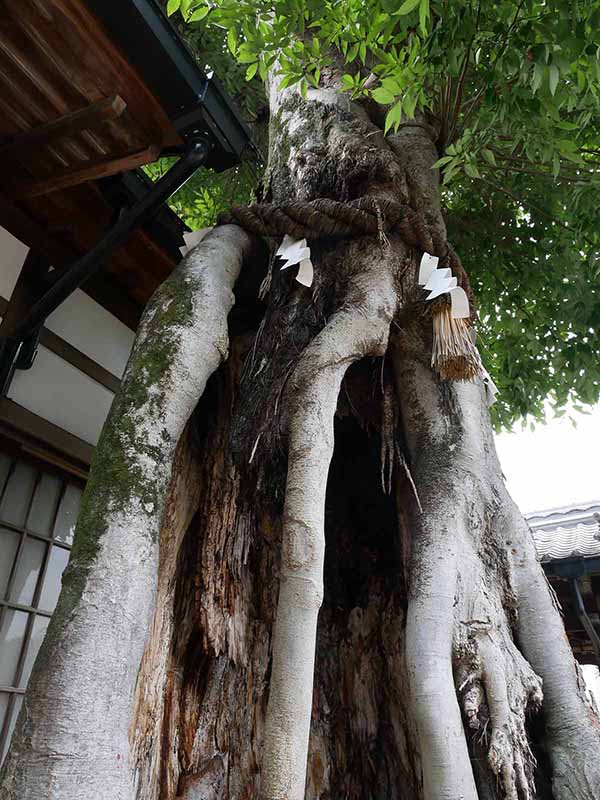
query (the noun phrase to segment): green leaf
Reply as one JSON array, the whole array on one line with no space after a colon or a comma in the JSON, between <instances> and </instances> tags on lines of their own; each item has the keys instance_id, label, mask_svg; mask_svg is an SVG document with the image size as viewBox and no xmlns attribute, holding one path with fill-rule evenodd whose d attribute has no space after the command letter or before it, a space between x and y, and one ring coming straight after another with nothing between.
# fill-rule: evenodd
<instances>
[{"instance_id":1,"label":"green leaf","mask_svg":"<svg viewBox=\"0 0 600 800\"><path fill-rule=\"evenodd\" d=\"M427 22L429 18L430 12L429 4L430 0L421 0L419 9L420 27L423 36L427 36Z\"/></svg>"},{"instance_id":2,"label":"green leaf","mask_svg":"<svg viewBox=\"0 0 600 800\"><path fill-rule=\"evenodd\" d=\"M553 63L549 68L549 86L552 96L556 95L555 94L558 83L560 73L558 67Z\"/></svg>"},{"instance_id":3,"label":"green leaf","mask_svg":"<svg viewBox=\"0 0 600 800\"><path fill-rule=\"evenodd\" d=\"M403 107L405 115L409 120L414 118L417 101L417 95L409 95L403 99Z\"/></svg>"},{"instance_id":4,"label":"green leaf","mask_svg":"<svg viewBox=\"0 0 600 800\"><path fill-rule=\"evenodd\" d=\"M577 143L570 139L561 139L556 141L556 145L562 156L575 163L582 163L582 158L578 151Z\"/></svg>"},{"instance_id":5,"label":"green leaf","mask_svg":"<svg viewBox=\"0 0 600 800\"><path fill-rule=\"evenodd\" d=\"M401 16L409 14L417 8L421 2L421 0L405 0L398 10L392 13L392 16Z\"/></svg>"},{"instance_id":6,"label":"green leaf","mask_svg":"<svg viewBox=\"0 0 600 800\"><path fill-rule=\"evenodd\" d=\"M286 74L279 84L279 89L284 89L289 87L300 81L302 76L291 74Z\"/></svg>"},{"instance_id":7,"label":"green leaf","mask_svg":"<svg viewBox=\"0 0 600 800\"><path fill-rule=\"evenodd\" d=\"M436 161L432 166L432 169L439 168L443 166L453 160L453 156L444 156Z\"/></svg>"},{"instance_id":8,"label":"green leaf","mask_svg":"<svg viewBox=\"0 0 600 800\"><path fill-rule=\"evenodd\" d=\"M256 61L247 68L246 73L246 81L250 81L256 75L259 65L258 61Z\"/></svg>"},{"instance_id":9,"label":"green leaf","mask_svg":"<svg viewBox=\"0 0 600 800\"><path fill-rule=\"evenodd\" d=\"M491 150L487 148L483 148L481 152L483 157L489 164L493 166L497 166L494 154Z\"/></svg>"},{"instance_id":10,"label":"green leaf","mask_svg":"<svg viewBox=\"0 0 600 800\"><path fill-rule=\"evenodd\" d=\"M200 21L207 17L210 11L210 7L205 6L195 10L189 17L187 21L191 23Z\"/></svg>"},{"instance_id":11,"label":"green leaf","mask_svg":"<svg viewBox=\"0 0 600 800\"><path fill-rule=\"evenodd\" d=\"M553 169L553 173L554 179L558 177L560 173L560 159L559 154L555 152L552 159Z\"/></svg>"},{"instance_id":12,"label":"green leaf","mask_svg":"<svg viewBox=\"0 0 600 800\"><path fill-rule=\"evenodd\" d=\"M235 31L233 28L229 28L227 35L227 45L231 53L235 56L237 51L237 39Z\"/></svg>"},{"instance_id":13,"label":"green leaf","mask_svg":"<svg viewBox=\"0 0 600 800\"><path fill-rule=\"evenodd\" d=\"M349 63L355 60L358 54L359 48L359 43L354 43L349 49L346 56L346 61Z\"/></svg>"},{"instance_id":14,"label":"green leaf","mask_svg":"<svg viewBox=\"0 0 600 800\"><path fill-rule=\"evenodd\" d=\"M168 16L172 15L179 10L180 6L180 0L168 0L167 7L167 12Z\"/></svg>"},{"instance_id":15,"label":"green leaf","mask_svg":"<svg viewBox=\"0 0 600 800\"><path fill-rule=\"evenodd\" d=\"M474 162L470 161L466 161L464 165L465 172L469 177L476 178L481 178L480 174Z\"/></svg>"},{"instance_id":16,"label":"green leaf","mask_svg":"<svg viewBox=\"0 0 600 800\"><path fill-rule=\"evenodd\" d=\"M256 60L257 54L251 49L247 43L243 43L240 47L237 54L237 59L240 64L247 64L251 63Z\"/></svg>"},{"instance_id":17,"label":"green leaf","mask_svg":"<svg viewBox=\"0 0 600 800\"><path fill-rule=\"evenodd\" d=\"M395 99L394 95L386 89L382 87L378 87L372 92L372 96L374 100L378 103L383 105L387 105L393 103Z\"/></svg>"},{"instance_id":18,"label":"green leaf","mask_svg":"<svg viewBox=\"0 0 600 800\"><path fill-rule=\"evenodd\" d=\"M534 66L533 74L531 84L533 94L535 95L541 85L543 79L544 71L544 66L538 61Z\"/></svg>"},{"instance_id":19,"label":"green leaf","mask_svg":"<svg viewBox=\"0 0 600 800\"><path fill-rule=\"evenodd\" d=\"M450 164L444 172L444 176L443 183L445 185L449 184L454 176L458 171L459 164L456 160Z\"/></svg>"},{"instance_id":20,"label":"green leaf","mask_svg":"<svg viewBox=\"0 0 600 800\"><path fill-rule=\"evenodd\" d=\"M398 82L395 78L388 77L381 80L381 86L393 95L396 96L402 93L402 89Z\"/></svg>"},{"instance_id":21,"label":"green leaf","mask_svg":"<svg viewBox=\"0 0 600 800\"><path fill-rule=\"evenodd\" d=\"M401 119L402 113L402 106L401 101L397 101L387 113L385 121L384 134L387 134L392 126L397 127Z\"/></svg>"}]
</instances>

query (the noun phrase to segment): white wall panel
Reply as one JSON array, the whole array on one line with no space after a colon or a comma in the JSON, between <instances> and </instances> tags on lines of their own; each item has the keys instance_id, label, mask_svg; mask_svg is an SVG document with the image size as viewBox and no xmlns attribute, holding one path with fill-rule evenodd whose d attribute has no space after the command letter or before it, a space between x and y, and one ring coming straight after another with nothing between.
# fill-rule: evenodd
<instances>
[{"instance_id":1,"label":"white wall panel","mask_svg":"<svg viewBox=\"0 0 600 800\"><path fill-rule=\"evenodd\" d=\"M113 394L107 389L45 348L40 346L34 366L29 370L17 370L9 392L8 397L25 408L92 445L96 445L102 427L112 403Z\"/></svg>"},{"instance_id":2,"label":"white wall panel","mask_svg":"<svg viewBox=\"0 0 600 800\"><path fill-rule=\"evenodd\" d=\"M78 349L117 377L121 379L134 339L134 333L99 304L80 290L76 290L47 320L46 327ZM29 249L4 229L0 227L0 294L4 299L9 300L24 260Z\"/></svg>"},{"instance_id":3,"label":"white wall panel","mask_svg":"<svg viewBox=\"0 0 600 800\"><path fill-rule=\"evenodd\" d=\"M117 377L121 378L133 344L135 334L127 327L105 309L80 290L76 290L47 320L46 327L67 341Z\"/></svg>"},{"instance_id":4,"label":"white wall panel","mask_svg":"<svg viewBox=\"0 0 600 800\"><path fill-rule=\"evenodd\" d=\"M0 295L6 299L10 299L13 289L29 248L13 236L6 230L0 226Z\"/></svg>"}]
</instances>

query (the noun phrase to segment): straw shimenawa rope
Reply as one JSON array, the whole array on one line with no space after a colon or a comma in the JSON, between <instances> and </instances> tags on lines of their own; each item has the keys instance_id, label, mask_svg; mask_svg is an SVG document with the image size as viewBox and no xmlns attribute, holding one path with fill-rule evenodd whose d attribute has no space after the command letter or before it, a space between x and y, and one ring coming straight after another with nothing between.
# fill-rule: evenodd
<instances>
[{"instance_id":1,"label":"straw shimenawa rope","mask_svg":"<svg viewBox=\"0 0 600 800\"><path fill-rule=\"evenodd\" d=\"M257 235L270 238L280 238L287 234L297 239L348 238L364 235L383 235L387 232L396 232L409 247L438 256L442 265L449 266L461 286L470 294L468 278L455 252L437 229L429 225L421 214L409 206L388 198L380 198L368 195L346 202L323 198L310 201L296 201L285 205L255 204L245 207L234 207L218 216L218 224L235 224ZM452 380L472 380L481 374L481 361L470 336L470 321L452 319L448 304L437 303L433 316L434 340L432 354L432 364L443 377Z\"/></svg>"},{"instance_id":2,"label":"straw shimenawa rope","mask_svg":"<svg viewBox=\"0 0 600 800\"><path fill-rule=\"evenodd\" d=\"M448 251L447 243L428 226L422 215L410 207L390 199L364 196L346 203L325 198L302 202L295 202L283 205L267 204L257 204L246 207L234 207L219 216L218 224L234 223L253 233L268 237L280 237L287 234L297 239L346 238L389 231L397 232L408 245L444 258Z\"/></svg>"}]
</instances>

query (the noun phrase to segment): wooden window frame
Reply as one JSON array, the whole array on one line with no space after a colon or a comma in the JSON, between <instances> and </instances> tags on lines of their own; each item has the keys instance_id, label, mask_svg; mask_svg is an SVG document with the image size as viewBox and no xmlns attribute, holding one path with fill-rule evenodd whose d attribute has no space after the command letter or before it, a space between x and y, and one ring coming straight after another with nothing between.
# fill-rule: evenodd
<instances>
[{"instance_id":1,"label":"wooden window frame","mask_svg":"<svg viewBox=\"0 0 600 800\"><path fill-rule=\"evenodd\" d=\"M35 478L28 498L24 525L19 525L3 520L0 516L0 527L19 535L19 540L4 593L0 597L0 629L9 611L24 612L28 614L18 659L13 676L12 685L0 685L0 693L9 695L4 718L0 727L0 764L2 762L17 698L25 694L26 687L20 686L27 656L29 651L34 624L37 617L50 619L54 612L47 609L39 608L39 603L46 578L48 566L53 548L57 547L70 552L73 545L56 538L55 529L61 505L69 485L75 485L82 488L85 483L76 473L57 465L56 460L48 461L37 455L31 455L15 442L12 446L10 442L0 440L0 451L12 460L3 484L0 488L0 508L4 499L10 480L19 461L30 464L36 472ZM31 605L25 605L11 601L10 597L23 555L27 538L45 543L45 551L36 581ZM27 527L36 492L44 474L52 474L60 479L61 484L51 518L48 535L36 532ZM0 530L0 538L4 534Z\"/></svg>"}]
</instances>

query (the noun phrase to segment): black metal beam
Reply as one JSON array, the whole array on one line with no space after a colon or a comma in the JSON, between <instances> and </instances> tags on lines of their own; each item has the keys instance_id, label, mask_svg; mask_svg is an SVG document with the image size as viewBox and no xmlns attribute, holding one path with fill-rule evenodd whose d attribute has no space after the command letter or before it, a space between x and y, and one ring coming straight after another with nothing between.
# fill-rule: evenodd
<instances>
[{"instance_id":1,"label":"black metal beam","mask_svg":"<svg viewBox=\"0 0 600 800\"><path fill-rule=\"evenodd\" d=\"M5 336L22 339L32 333L73 291L81 286L87 279L101 268L105 260L129 237L133 230L153 216L170 196L185 184L199 167L205 163L210 148L205 140L192 140L188 145L185 154L153 187L140 201L127 211L123 213L116 223L95 246L92 250L80 258L71 266L63 270L51 273L56 276L51 286L44 294L29 310L20 321L12 326L5 332Z\"/></svg>"},{"instance_id":2,"label":"black metal beam","mask_svg":"<svg viewBox=\"0 0 600 800\"><path fill-rule=\"evenodd\" d=\"M31 366L36 344L35 338L48 316L76 289L101 269L104 262L130 235L136 228L146 222L159 211L168 198L182 186L206 160L211 148L205 139L192 139L187 144L185 154L139 201L121 215L115 224L96 245L92 250L74 262L71 266L49 273L52 278L46 290L37 297L29 308L18 314L8 314L2 326L2 337L0 341L0 396L6 396L15 368ZM18 362L25 350L29 360Z\"/></svg>"}]
</instances>

